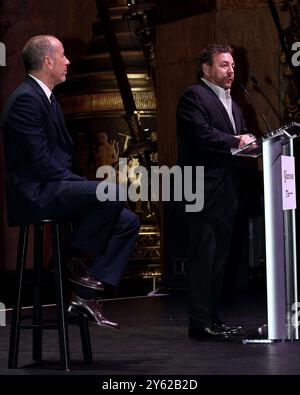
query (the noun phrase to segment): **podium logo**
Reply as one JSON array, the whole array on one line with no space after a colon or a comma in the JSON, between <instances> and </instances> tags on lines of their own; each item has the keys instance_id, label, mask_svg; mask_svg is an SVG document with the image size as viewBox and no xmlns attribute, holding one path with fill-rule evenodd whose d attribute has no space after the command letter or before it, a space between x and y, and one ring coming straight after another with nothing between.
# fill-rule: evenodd
<instances>
[{"instance_id":1,"label":"podium logo","mask_svg":"<svg viewBox=\"0 0 300 395\"><path fill-rule=\"evenodd\" d=\"M0 66L6 66L6 48L4 43L0 42Z\"/></svg>"},{"instance_id":2,"label":"podium logo","mask_svg":"<svg viewBox=\"0 0 300 395\"><path fill-rule=\"evenodd\" d=\"M294 174L286 172L288 171L286 170L284 170L283 179L285 184L287 181L288 180L294 180Z\"/></svg>"},{"instance_id":3,"label":"podium logo","mask_svg":"<svg viewBox=\"0 0 300 395\"><path fill-rule=\"evenodd\" d=\"M1 302L0 303L0 326L6 326L6 311L5 304Z\"/></svg>"}]
</instances>

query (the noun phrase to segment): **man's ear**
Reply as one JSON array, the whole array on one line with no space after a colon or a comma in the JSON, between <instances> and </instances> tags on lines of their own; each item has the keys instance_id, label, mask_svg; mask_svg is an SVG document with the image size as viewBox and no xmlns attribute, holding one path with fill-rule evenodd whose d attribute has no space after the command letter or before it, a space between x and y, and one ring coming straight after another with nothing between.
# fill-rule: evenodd
<instances>
[{"instance_id":1,"label":"man's ear","mask_svg":"<svg viewBox=\"0 0 300 395\"><path fill-rule=\"evenodd\" d=\"M203 63L202 67L203 73L205 77L209 76L210 72L210 66L208 64L204 63Z\"/></svg>"},{"instance_id":2,"label":"man's ear","mask_svg":"<svg viewBox=\"0 0 300 395\"><path fill-rule=\"evenodd\" d=\"M50 69L54 69L53 68L55 64L55 62L54 58L50 57L52 56L46 55L45 58L45 62L46 66Z\"/></svg>"}]
</instances>

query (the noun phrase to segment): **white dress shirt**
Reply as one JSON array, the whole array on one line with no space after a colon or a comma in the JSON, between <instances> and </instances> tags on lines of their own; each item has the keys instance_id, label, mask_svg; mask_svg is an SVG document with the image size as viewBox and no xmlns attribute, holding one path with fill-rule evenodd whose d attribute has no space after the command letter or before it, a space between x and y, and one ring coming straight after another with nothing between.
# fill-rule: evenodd
<instances>
[{"instance_id":1,"label":"white dress shirt","mask_svg":"<svg viewBox=\"0 0 300 395\"><path fill-rule=\"evenodd\" d=\"M50 97L52 92L43 82L34 76L30 74L27 74L36 81L40 86L46 95L50 103L51 103Z\"/></svg>"},{"instance_id":2,"label":"white dress shirt","mask_svg":"<svg viewBox=\"0 0 300 395\"><path fill-rule=\"evenodd\" d=\"M232 100L230 92L230 89L225 90L225 89L214 84L213 84L204 78L200 79L206 84L213 90L220 100L224 106L227 112L233 127L235 135L236 133L236 127L234 119L232 112Z\"/></svg>"}]
</instances>

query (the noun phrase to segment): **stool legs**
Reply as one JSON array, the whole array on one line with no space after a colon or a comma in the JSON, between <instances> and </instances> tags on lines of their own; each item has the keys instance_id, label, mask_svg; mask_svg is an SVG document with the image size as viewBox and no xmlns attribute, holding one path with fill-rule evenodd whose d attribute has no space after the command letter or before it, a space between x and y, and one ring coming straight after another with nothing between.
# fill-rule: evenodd
<instances>
[{"instance_id":1,"label":"stool legs","mask_svg":"<svg viewBox=\"0 0 300 395\"><path fill-rule=\"evenodd\" d=\"M42 323L42 313L41 290L41 277L43 258L43 233L44 223L39 223L34 225L34 252L33 275L34 279L33 288L33 310L32 314L33 324L33 360L39 363L42 359L42 336L43 332Z\"/></svg>"},{"instance_id":2,"label":"stool legs","mask_svg":"<svg viewBox=\"0 0 300 395\"><path fill-rule=\"evenodd\" d=\"M23 277L25 267L27 251L29 226L25 225L20 227L17 258L16 275L16 293L15 302L12 313L11 327L10 336L9 353L8 368L17 368L20 335L21 313L22 308L21 303L21 297Z\"/></svg>"},{"instance_id":3,"label":"stool legs","mask_svg":"<svg viewBox=\"0 0 300 395\"><path fill-rule=\"evenodd\" d=\"M88 319L81 315L78 318L80 329L81 341L82 345L82 349L85 363L89 364L93 362L92 351L90 336Z\"/></svg>"},{"instance_id":4,"label":"stool legs","mask_svg":"<svg viewBox=\"0 0 300 395\"><path fill-rule=\"evenodd\" d=\"M57 308L58 316L59 345L60 351L60 355L62 364L65 370L70 370L70 355L69 351L68 330L66 319L65 307L64 302L62 283L61 257L60 254L60 240L59 225L55 223L56 224L52 224L53 249L54 267L55 276Z\"/></svg>"},{"instance_id":5,"label":"stool legs","mask_svg":"<svg viewBox=\"0 0 300 395\"><path fill-rule=\"evenodd\" d=\"M34 361L41 362L42 358L42 339L43 329L48 327L43 319L42 311L41 288L41 277L43 266L43 232L45 223L51 223L55 284L57 311L57 324L53 328L58 329L60 360L65 370L70 370L70 358L68 334L68 327L64 299L60 247L60 233L59 224L53 221L45 220L34 225L34 250L33 273L34 280L33 287L33 302L32 325L21 325L22 313L21 295L26 262L28 239L29 225L20 226L17 257L16 272L16 291L15 302L12 313L8 363L8 368L17 368L20 336L20 329L32 329L32 353ZM84 359L85 363L89 363L93 362L91 343L87 317L79 316L78 320L80 327L80 332Z\"/></svg>"}]
</instances>

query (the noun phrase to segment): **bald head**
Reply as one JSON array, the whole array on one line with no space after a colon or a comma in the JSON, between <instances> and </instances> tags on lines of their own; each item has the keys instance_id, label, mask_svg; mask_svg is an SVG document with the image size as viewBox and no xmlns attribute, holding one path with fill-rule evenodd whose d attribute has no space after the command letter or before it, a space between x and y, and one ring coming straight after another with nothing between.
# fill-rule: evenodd
<instances>
[{"instance_id":1,"label":"bald head","mask_svg":"<svg viewBox=\"0 0 300 395\"><path fill-rule=\"evenodd\" d=\"M70 63L68 59L65 57L63 45L55 36L49 35L37 35L28 40L23 49L23 60L26 72L38 78L42 81L52 90L55 85L65 81L67 72L67 68Z\"/></svg>"},{"instance_id":2,"label":"bald head","mask_svg":"<svg viewBox=\"0 0 300 395\"><path fill-rule=\"evenodd\" d=\"M48 35L39 35L33 37L27 41L23 49L23 61L25 68L26 72L29 73L33 71L39 71L42 67L46 56L48 55L53 57L55 52L55 42L59 40L56 37Z\"/></svg>"}]
</instances>

